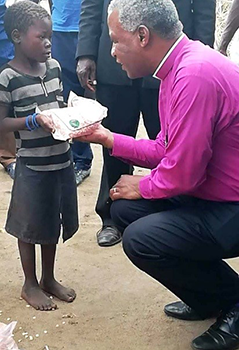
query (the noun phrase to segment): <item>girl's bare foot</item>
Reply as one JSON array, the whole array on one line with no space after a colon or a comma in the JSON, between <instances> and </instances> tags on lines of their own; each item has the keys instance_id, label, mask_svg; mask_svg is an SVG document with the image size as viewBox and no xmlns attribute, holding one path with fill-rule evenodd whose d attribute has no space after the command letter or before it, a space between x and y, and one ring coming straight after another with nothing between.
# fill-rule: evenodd
<instances>
[{"instance_id":1,"label":"girl's bare foot","mask_svg":"<svg viewBox=\"0 0 239 350\"><path fill-rule=\"evenodd\" d=\"M51 295L53 295L59 299L63 301L70 302L74 301L74 300L76 297L76 293L73 289L62 286L61 284L54 279L51 280L46 282L47 281L42 281L40 282L40 286L42 289L44 291Z\"/></svg>"},{"instance_id":2,"label":"girl's bare foot","mask_svg":"<svg viewBox=\"0 0 239 350\"><path fill-rule=\"evenodd\" d=\"M36 310L45 311L49 311L54 310L58 307L57 306L42 290L39 285L33 285L29 286L25 284L22 289L21 297L30 305L36 309Z\"/></svg>"}]
</instances>

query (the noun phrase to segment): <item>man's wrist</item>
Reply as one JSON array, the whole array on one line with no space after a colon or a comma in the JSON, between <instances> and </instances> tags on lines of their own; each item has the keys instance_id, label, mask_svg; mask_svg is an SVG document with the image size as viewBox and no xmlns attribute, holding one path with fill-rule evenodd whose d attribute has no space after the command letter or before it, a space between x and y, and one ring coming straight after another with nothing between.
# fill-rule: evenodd
<instances>
[{"instance_id":1,"label":"man's wrist","mask_svg":"<svg viewBox=\"0 0 239 350\"><path fill-rule=\"evenodd\" d=\"M103 143L102 144L105 148L110 149L114 148L113 147L114 139L113 133L109 131L108 130L108 134L107 137Z\"/></svg>"},{"instance_id":2,"label":"man's wrist","mask_svg":"<svg viewBox=\"0 0 239 350\"><path fill-rule=\"evenodd\" d=\"M88 60L86 59L91 60L95 62L96 62L96 57L93 55L83 55L81 56L77 56L76 59L77 62L84 60Z\"/></svg>"}]
</instances>

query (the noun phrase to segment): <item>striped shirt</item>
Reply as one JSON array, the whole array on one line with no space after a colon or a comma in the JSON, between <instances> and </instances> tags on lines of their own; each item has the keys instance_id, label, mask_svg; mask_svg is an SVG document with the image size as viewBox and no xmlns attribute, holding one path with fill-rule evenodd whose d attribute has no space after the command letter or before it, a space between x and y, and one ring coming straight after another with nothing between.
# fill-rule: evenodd
<instances>
[{"instance_id":1,"label":"striped shirt","mask_svg":"<svg viewBox=\"0 0 239 350\"><path fill-rule=\"evenodd\" d=\"M46 74L42 77L35 77L20 72L8 64L4 65L0 71L0 103L9 105L9 110L8 117L18 118L25 117L34 113L37 107L42 111L53 108L58 108L63 107L62 87L60 66L56 60L51 59L46 62ZM22 130L15 132L17 147L17 156L23 160L28 168L38 171L51 171L65 168L70 165L70 147L68 142L55 140L51 134L40 127L34 131Z\"/></svg>"}]
</instances>

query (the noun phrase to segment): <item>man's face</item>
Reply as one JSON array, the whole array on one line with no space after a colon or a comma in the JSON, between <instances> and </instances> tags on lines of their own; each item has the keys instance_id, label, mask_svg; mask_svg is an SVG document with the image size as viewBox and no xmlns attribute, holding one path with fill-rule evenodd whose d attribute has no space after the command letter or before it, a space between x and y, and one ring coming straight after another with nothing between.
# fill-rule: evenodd
<instances>
[{"instance_id":1,"label":"man's face","mask_svg":"<svg viewBox=\"0 0 239 350\"><path fill-rule=\"evenodd\" d=\"M115 9L108 17L109 33L112 43L111 55L116 59L117 63L121 64L123 70L125 70L129 78L133 79L142 77L148 74L147 72L145 75L145 63L142 57L142 49L140 43L140 39L137 32L129 32L124 30L119 22L118 13Z\"/></svg>"}]
</instances>

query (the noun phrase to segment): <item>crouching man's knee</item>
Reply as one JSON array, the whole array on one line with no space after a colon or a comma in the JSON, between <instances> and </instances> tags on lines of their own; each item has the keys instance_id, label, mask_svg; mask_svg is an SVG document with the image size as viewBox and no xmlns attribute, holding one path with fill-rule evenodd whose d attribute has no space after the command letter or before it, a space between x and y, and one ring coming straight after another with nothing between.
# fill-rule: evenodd
<instances>
[{"instance_id":1,"label":"crouching man's knee","mask_svg":"<svg viewBox=\"0 0 239 350\"><path fill-rule=\"evenodd\" d=\"M125 253L132 262L136 263L135 259L136 260L140 259L144 257L147 249L143 242L144 240L143 234L138 230L137 231L137 226L135 223L131 223L125 230L123 235L122 246L123 244L123 249Z\"/></svg>"}]
</instances>

